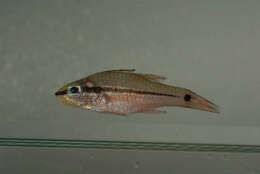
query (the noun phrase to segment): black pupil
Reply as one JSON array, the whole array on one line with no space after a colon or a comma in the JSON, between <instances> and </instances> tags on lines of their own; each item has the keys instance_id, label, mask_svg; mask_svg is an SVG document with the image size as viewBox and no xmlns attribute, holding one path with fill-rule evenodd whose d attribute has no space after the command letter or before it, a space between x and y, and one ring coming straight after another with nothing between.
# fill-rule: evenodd
<instances>
[{"instance_id":1,"label":"black pupil","mask_svg":"<svg viewBox=\"0 0 260 174\"><path fill-rule=\"evenodd\" d=\"M79 91L78 87L72 87L71 89L70 87L70 92L73 93L78 93Z\"/></svg>"},{"instance_id":2,"label":"black pupil","mask_svg":"<svg viewBox=\"0 0 260 174\"><path fill-rule=\"evenodd\" d=\"M188 102L189 101L191 100L191 95L187 94L185 94L184 99L184 100Z\"/></svg>"}]
</instances>

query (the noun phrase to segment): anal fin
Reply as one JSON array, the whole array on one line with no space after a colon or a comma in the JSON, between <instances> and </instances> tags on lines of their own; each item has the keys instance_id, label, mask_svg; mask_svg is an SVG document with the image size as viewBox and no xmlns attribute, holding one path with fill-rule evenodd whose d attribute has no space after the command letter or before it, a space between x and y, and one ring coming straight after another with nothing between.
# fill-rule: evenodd
<instances>
[{"instance_id":1,"label":"anal fin","mask_svg":"<svg viewBox=\"0 0 260 174\"><path fill-rule=\"evenodd\" d=\"M121 116L127 116L127 114L118 112L114 112L106 111L102 113L108 114L111 114Z\"/></svg>"},{"instance_id":2,"label":"anal fin","mask_svg":"<svg viewBox=\"0 0 260 174\"><path fill-rule=\"evenodd\" d=\"M168 113L166 111L162 111L155 108L148 108L150 109L146 109L142 111L142 113L153 114L163 114Z\"/></svg>"}]
</instances>

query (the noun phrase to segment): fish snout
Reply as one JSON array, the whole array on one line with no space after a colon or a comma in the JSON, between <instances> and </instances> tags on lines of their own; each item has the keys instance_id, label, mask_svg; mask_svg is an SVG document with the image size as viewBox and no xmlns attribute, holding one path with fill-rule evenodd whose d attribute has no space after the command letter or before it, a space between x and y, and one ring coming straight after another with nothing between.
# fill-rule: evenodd
<instances>
[{"instance_id":1,"label":"fish snout","mask_svg":"<svg viewBox=\"0 0 260 174\"><path fill-rule=\"evenodd\" d=\"M55 92L55 96L62 96L67 94L67 90L63 90L61 91L59 90Z\"/></svg>"}]
</instances>

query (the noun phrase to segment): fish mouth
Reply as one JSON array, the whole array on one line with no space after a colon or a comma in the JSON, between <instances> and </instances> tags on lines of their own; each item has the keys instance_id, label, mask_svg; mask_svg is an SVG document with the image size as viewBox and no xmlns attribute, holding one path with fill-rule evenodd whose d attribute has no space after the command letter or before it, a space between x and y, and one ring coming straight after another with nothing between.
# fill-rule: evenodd
<instances>
[{"instance_id":1,"label":"fish mouth","mask_svg":"<svg viewBox=\"0 0 260 174\"><path fill-rule=\"evenodd\" d=\"M57 101L60 103L67 105L74 105L73 101L70 100L67 95L61 93L64 91L59 92L58 90L55 94L56 98L57 96Z\"/></svg>"},{"instance_id":2,"label":"fish mouth","mask_svg":"<svg viewBox=\"0 0 260 174\"><path fill-rule=\"evenodd\" d=\"M57 97L58 102L65 104L69 104L72 102L69 102L69 101L66 94L67 94L67 90L60 90L62 89L59 90L55 92L55 96Z\"/></svg>"},{"instance_id":3,"label":"fish mouth","mask_svg":"<svg viewBox=\"0 0 260 174\"><path fill-rule=\"evenodd\" d=\"M55 96L56 96L58 102L63 104L73 106L77 106L74 100L70 98L67 94L68 94L67 89L65 89L65 90L61 88L62 89L60 89L55 92Z\"/></svg>"},{"instance_id":4,"label":"fish mouth","mask_svg":"<svg viewBox=\"0 0 260 174\"><path fill-rule=\"evenodd\" d=\"M66 98L67 90L64 90L61 89L57 90L54 94L57 98L57 100L61 103L66 104L67 102Z\"/></svg>"},{"instance_id":5,"label":"fish mouth","mask_svg":"<svg viewBox=\"0 0 260 174\"><path fill-rule=\"evenodd\" d=\"M67 90L63 90L61 91L57 91L55 92L55 96L62 96L67 94Z\"/></svg>"}]
</instances>

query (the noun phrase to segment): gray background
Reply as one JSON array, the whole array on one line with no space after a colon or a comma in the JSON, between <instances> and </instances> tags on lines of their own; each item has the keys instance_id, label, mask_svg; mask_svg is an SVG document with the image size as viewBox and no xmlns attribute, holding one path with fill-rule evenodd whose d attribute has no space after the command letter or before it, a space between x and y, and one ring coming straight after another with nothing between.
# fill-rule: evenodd
<instances>
[{"instance_id":1,"label":"gray background","mask_svg":"<svg viewBox=\"0 0 260 174\"><path fill-rule=\"evenodd\" d=\"M189 142L243 144L260 144L259 90L260 86L259 70L260 60L259 56L260 34L260 1L188 1L124 0L79 0L75 1L55 0L29 0L25 1L3 0L0 5L0 137L49 138L91 139L149 141ZM135 151L125 151L64 149L0 148L0 169L6 173L87 173L153 173L166 172L197 173L260 173L259 160L260 156L256 154L231 154ZM180 108L162 108L169 113L163 115L151 115L139 114L128 117L122 117L107 115L70 107L57 103L54 94L55 90L67 83L99 71L134 67L138 72L159 74L167 77L166 83L191 89L219 105L221 113L217 115L212 113Z\"/></svg>"}]
</instances>

